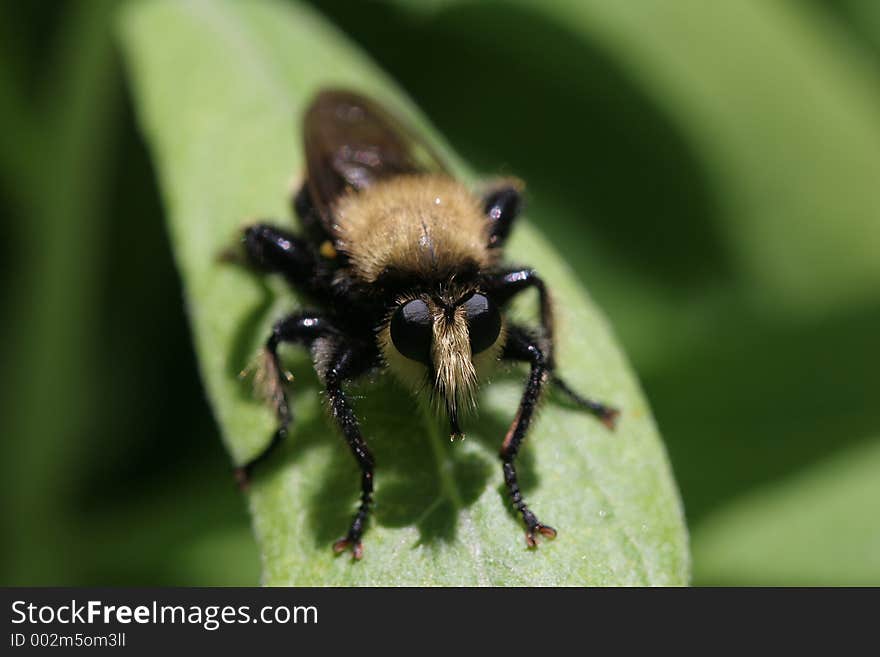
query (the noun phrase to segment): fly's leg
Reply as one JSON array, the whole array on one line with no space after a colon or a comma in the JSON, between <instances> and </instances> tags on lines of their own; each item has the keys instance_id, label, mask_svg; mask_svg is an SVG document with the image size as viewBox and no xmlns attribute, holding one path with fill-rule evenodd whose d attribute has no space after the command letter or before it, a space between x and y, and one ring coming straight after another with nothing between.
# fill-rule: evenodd
<instances>
[{"instance_id":1,"label":"fly's leg","mask_svg":"<svg viewBox=\"0 0 880 657\"><path fill-rule=\"evenodd\" d=\"M522 195L523 183L517 180L507 180L501 182L485 195L483 199L484 210L489 222L488 234L489 238L488 244L489 248L502 248L506 242L516 219L519 215L524 205Z\"/></svg>"},{"instance_id":2,"label":"fly's leg","mask_svg":"<svg viewBox=\"0 0 880 657\"><path fill-rule=\"evenodd\" d=\"M285 277L290 284L299 289L314 295L320 295L326 291L332 272L317 254L315 249L307 239L267 223L258 223L244 229L243 239L244 247L248 263L259 270L268 273L278 273Z\"/></svg>"},{"instance_id":3,"label":"fly's leg","mask_svg":"<svg viewBox=\"0 0 880 657\"><path fill-rule=\"evenodd\" d=\"M290 315L276 323L263 349L263 364L259 376L264 395L273 407L278 421L278 426L267 446L256 456L246 463L235 469L235 475L240 487L244 488L248 486L254 468L268 459L285 438L293 418L284 386L285 378L279 359L277 351L280 344L285 343L301 344L308 347L318 338L333 334L335 330L324 316L316 313L303 313Z\"/></svg>"},{"instance_id":4,"label":"fly's leg","mask_svg":"<svg viewBox=\"0 0 880 657\"><path fill-rule=\"evenodd\" d=\"M492 296L493 301L500 307L506 306L514 296L532 287L538 291L541 325L543 336L544 346L543 350L548 369L554 369L553 349L554 337L554 320L550 295L544 282L535 271L529 268L520 268L501 271L487 276L484 281L484 285L488 294Z\"/></svg>"},{"instance_id":5,"label":"fly's leg","mask_svg":"<svg viewBox=\"0 0 880 657\"><path fill-rule=\"evenodd\" d=\"M556 535L556 530L540 521L527 505L520 490L515 463L516 458L531 423L533 415L548 377L548 369L545 357L539 345L520 331L511 331L502 356L505 360L524 361L530 363L530 372L517 413L504 439L500 452L504 478L513 506L521 515L526 527L526 543L531 548L535 547L537 533L552 539Z\"/></svg>"},{"instance_id":6,"label":"fly's leg","mask_svg":"<svg viewBox=\"0 0 880 657\"><path fill-rule=\"evenodd\" d=\"M554 373L551 379L554 386L562 392L574 403L581 408L589 412L597 418L610 430L614 430L620 414L620 410L601 402L583 396L575 391L562 379Z\"/></svg>"},{"instance_id":7,"label":"fly's leg","mask_svg":"<svg viewBox=\"0 0 880 657\"><path fill-rule=\"evenodd\" d=\"M537 533L553 539L557 530L540 522L524 501L519 485L514 462L530 425L541 394L547 382L551 381L577 402L601 418L611 429L619 411L608 406L582 397L573 391L562 381L552 373L540 344L522 327L511 325L502 356L504 360L530 363L530 371L517 414L506 435L500 453L504 477L514 508L521 513L526 527L526 541L529 547L535 547Z\"/></svg>"},{"instance_id":8,"label":"fly's leg","mask_svg":"<svg viewBox=\"0 0 880 657\"><path fill-rule=\"evenodd\" d=\"M494 302L500 306L504 306L516 295L530 288L538 290L542 333L540 344L544 354L546 366L550 374L550 381L574 403L598 418L612 431L620 414L619 410L598 401L582 396L571 388L555 371L554 346L554 324L551 300L545 282L531 269L525 268L500 271L485 277L484 284L487 292L491 295Z\"/></svg>"},{"instance_id":9,"label":"fly's leg","mask_svg":"<svg viewBox=\"0 0 880 657\"><path fill-rule=\"evenodd\" d=\"M356 561L363 557L363 547L361 539L364 532L372 503L374 468L374 458L363 437L356 417L343 389L343 384L363 372L370 365L372 353L368 356L365 349L361 350L350 347L343 346L337 349L324 374L325 389L327 394L331 413L341 430L361 471L361 492L360 503L346 536L334 543L333 550L338 554L350 548Z\"/></svg>"}]
</instances>

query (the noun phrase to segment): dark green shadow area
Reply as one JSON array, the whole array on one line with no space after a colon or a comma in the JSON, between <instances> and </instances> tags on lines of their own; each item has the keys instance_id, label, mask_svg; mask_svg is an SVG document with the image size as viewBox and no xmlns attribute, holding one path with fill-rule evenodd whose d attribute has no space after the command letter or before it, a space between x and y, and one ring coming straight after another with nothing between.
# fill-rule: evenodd
<instances>
[{"instance_id":1,"label":"dark green shadow area","mask_svg":"<svg viewBox=\"0 0 880 657\"><path fill-rule=\"evenodd\" d=\"M230 478L230 464L220 442L198 375L179 279L172 258L152 165L134 123L133 110L117 76L107 82L120 87L113 99L114 117L94 139L105 141L109 166L94 172L102 198L97 211L84 219L102 226L90 288L69 290L93 300L96 311L74 347L89 355L86 371L66 369L63 364L44 373L47 380L61 381L60 409L75 408L77 419L59 415L51 436L4 432L2 451L9 463L17 463L21 477L42 501L15 496L5 501L9 529L22 549L2 559L2 583L9 585L157 585L257 583L258 567L257 548L245 549L231 568L219 552L212 566L210 551L200 575L193 575L182 559L191 545L211 537L249 527L245 504ZM21 444L37 445L63 479L63 495L53 496L46 467L15 459ZM21 250L20 230L9 230L17 241L8 245L17 255L8 262L12 272L28 267L27 253ZM16 213L4 215L30 230L28 208L15 204ZM68 13L58 4L60 16L48 11L51 25L30 27L40 34ZM3 390L3 404L18 404L12 388ZM63 338L68 330L64 317L57 317L56 333ZM8 324L33 322L30 318L10 312ZM29 505L40 503L40 514L28 513ZM66 446L63 456L53 452L55 443ZM40 193L53 194L57 187L48 184ZM54 403L46 406L46 413L59 413ZM14 353L14 359L28 359L27 353ZM39 76L35 63L27 69Z\"/></svg>"},{"instance_id":2,"label":"dark green shadow area","mask_svg":"<svg viewBox=\"0 0 880 657\"><path fill-rule=\"evenodd\" d=\"M102 406L89 416L86 468L81 468L78 487L71 499L83 535L74 539L84 553L75 582L94 584L180 584L187 576L179 561L182 551L192 542L248 526L245 502L233 484L230 462L223 449L199 379L179 278L172 257L155 179L145 145L135 130L129 99L123 95L120 145L117 156L125 165L115 166L109 182L109 229L105 239L100 315L94 319L93 337L101 346L102 359L96 363ZM243 583L258 573L256 548L229 574L230 582ZM217 573L226 567L218 554Z\"/></svg>"},{"instance_id":3,"label":"dark green shadow area","mask_svg":"<svg viewBox=\"0 0 880 657\"><path fill-rule=\"evenodd\" d=\"M880 8L871 0L809 0L805 3L824 20L834 22L850 36L855 38L857 45L865 49L874 59L876 65L880 65Z\"/></svg>"},{"instance_id":4,"label":"dark green shadow area","mask_svg":"<svg viewBox=\"0 0 880 657\"><path fill-rule=\"evenodd\" d=\"M880 387L880 375L874 363L880 342L880 306L861 309L806 325L797 322L787 326L755 316L750 317L741 309L708 328L672 368L643 374L643 382L672 455L675 471L686 502L689 522L696 523L713 508L755 486L784 477L825 458L875 432L880 425L880 409L875 396ZM694 395L697 390L715 390L714 394Z\"/></svg>"}]
</instances>

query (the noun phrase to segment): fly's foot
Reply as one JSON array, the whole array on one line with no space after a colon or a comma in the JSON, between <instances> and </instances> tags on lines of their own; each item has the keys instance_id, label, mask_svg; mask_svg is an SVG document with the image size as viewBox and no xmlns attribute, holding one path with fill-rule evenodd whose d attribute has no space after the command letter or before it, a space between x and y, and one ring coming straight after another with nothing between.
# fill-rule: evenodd
<instances>
[{"instance_id":1,"label":"fly's foot","mask_svg":"<svg viewBox=\"0 0 880 657\"><path fill-rule=\"evenodd\" d=\"M617 421L620 415L620 411L616 408L604 406L597 414L598 419L611 431L615 430Z\"/></svg>"},{"instance_id":2,"label":"fly's foot","mask_svg":"<svg viewBox=\"0 0 880 657\"><path fill-rule=\"evenodd\" d=\"M536 539L538 533L549 539L556 538L557 532L553 527L541 523L533 513L527 509L523 509L523 517L527 527L526 536L526 543L529 548L537 548L537 543Z\"/></svg>"},{"instance_id":3,"label":"fly's foot","mask_svg":"<svg viewBox=\"0 0 880 657\"><path fill-rule=\"evenodd\" d=\"M529 548L537 548L536 533L537 532L549 539L552 539L556 537L557 533L555 529L549 526L539 523L526 531L526 543Z\"/></svg>"},{"instance_id":4,"label":"fly's foot","mask_svg":"<svg viewBox=\"0 0 880 657\"><path fill-rule=\"evenodd\" d=\"M366 502L361 505L346 536L333 544L333 549L336 554L340 554L350 548L352 549L353 559L357 561L362 558L364 549L361 541L361 537L364 531L370 503Z\"/></svg>"},{"instance_id":5,"label":"fly's foot","mask_svg":"<svg viewBox=\"0 0 880 657\"><path fill-rule=\"evenodd\" d=\"M355 538L350 535L337 541L333 545L333 550L336 554L340 554L350 548L351 546L353 559L357 561L363 557L363 545L359 538Z\"/></svg>"}]
</instances>

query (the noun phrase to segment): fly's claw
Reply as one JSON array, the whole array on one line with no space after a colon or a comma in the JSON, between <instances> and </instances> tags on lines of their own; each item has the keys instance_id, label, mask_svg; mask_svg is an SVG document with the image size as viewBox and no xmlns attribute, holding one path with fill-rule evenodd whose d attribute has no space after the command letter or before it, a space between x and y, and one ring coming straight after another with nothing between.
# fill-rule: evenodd
<instances>
[{"instance_id":1,"label":"fly's claw","mask_svg":"<svg viewBox=\"0 0 880 657\"><path fill-rule=\"evenodd\" d=\"M336 554L340 554L347 550L350 546L352 549L352 554L353 560L358 561L362 559L364 550L362 542L358 539L349 537L336 541L333 545L333 550Z\"/></svg>"},{"instance_id":2,"label":"fly's claw","mask_svg":"<svg viewBox=\"0 0 880 657\"><path fill-rule=\"evenodd\" d=\"M610 407L605 407L603 411L598 416L601 422L611 431L615 431L617 420L619 419L620 413L618 409Z\"/></svg>"},{"instance_id":3,"label":"fly's claw","mask_svg":"<svg viewBox=\"0 0 880 657\"><path fill-rule=\"evenodd\" d=\"M555 529L549 525L545 525L539 521L532 511L524 506L521 511L523 515L523 519L527 527L526 536L526 542L529 549L537 547L536 534L542 535L548 539L552 539L556 537L557 533Z\"/></svg>"},{"instance_id":4,"label":"fly's claw","mask_svg":"<svg viewBox=\"0 0 880 657\"><path fill-rule=\"evenodd\" d=\"M538 533L549 539L553 539L558 535L555 529L549 526L538 523L533 527L529 528L526 533L526 542L529 549L537 547L536 535L534 534Z\"/></svg>"}]
</instances>

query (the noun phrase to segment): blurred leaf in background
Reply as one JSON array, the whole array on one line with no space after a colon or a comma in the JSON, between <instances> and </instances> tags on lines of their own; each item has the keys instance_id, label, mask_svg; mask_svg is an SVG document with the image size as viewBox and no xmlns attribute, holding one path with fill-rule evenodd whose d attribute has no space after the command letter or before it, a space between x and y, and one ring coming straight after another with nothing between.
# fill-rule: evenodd
<instances>
[{"instance_id":1,"label":"blurred leaf in background","mask_svg":"<svg viewBox=\"0 0 880 657\"><path fill-rule=\"evenodd\" d=\"M482 170L517 173L530 183L530 213L608 314L639 374L667 443L693 533L695 583L880 584L880 521L871 506L880 421L878 357L880 347L880 220L880 6L871 0L702 2L696 1L396 2L314 2L315 6L358 42L401 84L453 145ZM4 583L221 583L257 580L257 566L242 502L227 485L227 462L200 391L150 166L135 131L110 34L113 3L4 3L0 23L0 97L3 224L3 428L4 489Z\"/></svg>"},{"instance_id":2,"label":"blurred leaf in background","mask_svg":"<svg viewBox=\"0 0 880 657\"><path fill-rule=\"evenodd\" d=\"M4 210L3 363L2 416L3 504L2 580L4 584L97 584L254 583L259 571L243 504L228 478L229 468L201 390L184 318L181 292L163 228L153 173L133 123L113 36L117 2L3 3L1 11L0 117L4 120L1 155ZM211 567L204 556L216 555Z\"/></svg>"}]
</instances>

